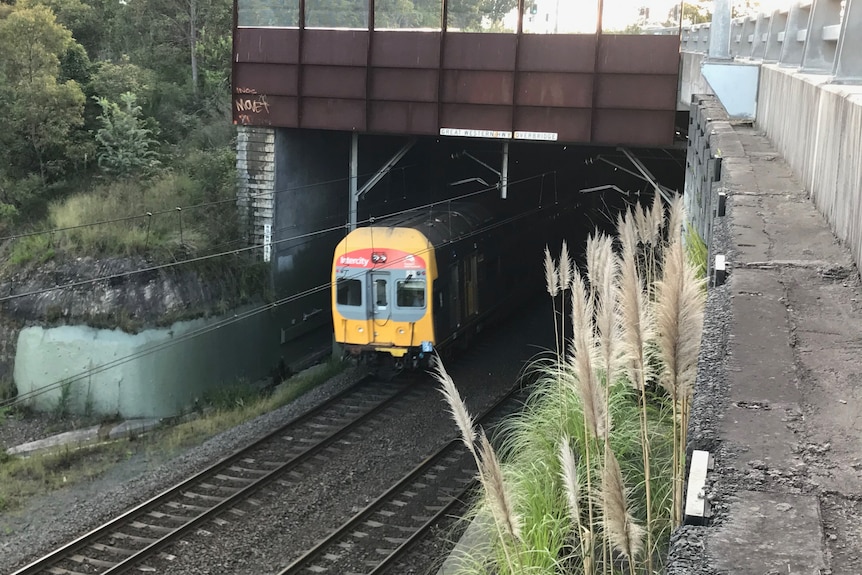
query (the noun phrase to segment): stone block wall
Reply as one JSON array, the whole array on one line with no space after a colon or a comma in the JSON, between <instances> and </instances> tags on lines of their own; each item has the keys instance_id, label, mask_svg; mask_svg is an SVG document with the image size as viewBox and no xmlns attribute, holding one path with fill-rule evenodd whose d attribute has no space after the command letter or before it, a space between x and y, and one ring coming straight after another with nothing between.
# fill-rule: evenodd
<instances>
[{"instance_id":1,"label":"stone block wall","mask_svg":"<svg viewBox=\"0 0 862 575\"><path fill-rule=\"evenodd\" d=\"M249 245L265 245L271 241L275 196L275 176L276 172L275 161L275 129L243 126L237 128L237 199L238 215L240 227L246 231ZM256 255L268 261L268 249L261 249Z\"/></svg>"}]
</instances>

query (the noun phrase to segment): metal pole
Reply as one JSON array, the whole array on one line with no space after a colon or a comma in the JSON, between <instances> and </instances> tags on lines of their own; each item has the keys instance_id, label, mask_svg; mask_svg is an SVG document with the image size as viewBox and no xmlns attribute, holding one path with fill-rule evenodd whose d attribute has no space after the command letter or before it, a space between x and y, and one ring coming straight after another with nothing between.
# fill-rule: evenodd
<instances>
[{"instance_id":1,"label":"metal pole","mask_svg":"<svg viewBox=\"0 0 862 575\"><path fill-rule=\"evenodd\" d=\"M516 33L520 36L523 32L523 19L525 8L525 0L518 0L517 5L518 3L518 15Z\"/></svg>"},{"instance_id":2,"label":"metal pole","mask_svg":"<svg viewBox=\"0 0 862 575\"><path fill-rule=\"evenodd\" d=\"M359 134L353 131L351 140L350 157L350 161L349 220L349 231L355 230L357 225L358 184L358 138Z\"/></svg>"},{"instance_id":3,"label":"metal pole","mask_svg":"<svg viewBox=\"0 0 862 575\"><path fill-rule=\"evenodd\" d=\"M509 142L503 142L503 154L501 176L501 199L507 199L508 183L509 148Z\"/></svg>"}]
</instances>

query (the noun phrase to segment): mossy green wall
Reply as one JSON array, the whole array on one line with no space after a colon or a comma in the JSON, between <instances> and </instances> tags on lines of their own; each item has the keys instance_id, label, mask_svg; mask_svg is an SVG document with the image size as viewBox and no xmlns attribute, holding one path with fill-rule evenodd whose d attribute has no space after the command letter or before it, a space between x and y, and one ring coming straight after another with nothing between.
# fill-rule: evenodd
<instances>
[{"instance_id":1,"label":"mossy green wall","mask_svg":"<svg viewBox=\"0 0 862 575\"><path fill-rule=\"evenodd\" d=\"M237 384L238 380L251 381L266 376L277 363L279 358L280 328L276 309L226 324L233 315L177 323L166 329L148 329L137 334L79 326L65 326L53 328L26 327L19 334L15 361L14 378L20 396L36 393L28 402L34 409L45 411L64 409L71 413L126 417L169 417L191 410L206 393L221 386ZM69 381L68 385L57 385L62 381Z\"/></svg>"}]
</instances>

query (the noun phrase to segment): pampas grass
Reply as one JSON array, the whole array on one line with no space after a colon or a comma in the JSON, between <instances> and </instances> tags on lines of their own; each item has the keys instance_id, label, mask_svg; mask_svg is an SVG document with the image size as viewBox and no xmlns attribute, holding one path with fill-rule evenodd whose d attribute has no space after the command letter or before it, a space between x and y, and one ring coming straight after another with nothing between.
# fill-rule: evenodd
<instances>
[{"instance_id":1,"label":"pampas grass","mask_svg":"<svg viewBox=\"0 0 862 575\"><path fill-rule=\"evenodd\" d=\"M689 402L696 376L703 321L704 294L694 266L686 260L680 229L669 226L668 246L665 253L663 278L657 284L656 310L658 333L658 347L663 369L659 382L671 397L674 422L679 418L678 428L674 424L673 453L673 508L672 513L674 525L680 525L682 518L682 500ZM678 198L671 206L671 222L682 222L682 201Z\"/></svg>"},{"instance_id":2,"label":"pampas grass","mask_svg":"<svg viewBox=\"0 0 862 575\"><path fill-rule=\"evenodd\" d=\"M473 456L477 466L479 479L486 497L486 502L492 513L502 544L502 548L510 568L514 567L508 545L516 543L520 537L520 523L511 502L500 465L493 448L484 432L477 433L466 405L439 357L435 357L433 375L440 385L440 390L450 408L451 413L460 433L461 440ZM479 448L475 447L478 434ZM508 542L502 535L508 535Z\"/></svg>"},{"instance_id":3,"label":"pampas grass","mask_svg":"<svg viewBox=\"0 0 862 575\"><path fill-rule=\"evenodd\" d=\"M440 390L446 401L449 407L454 420L459 430L462 441L475 458L477 455L475 446L476 434L473 420L451 377L448 373L439 357L436 357L434 363L434 370L433 375L440 385Z\"/></svg>"},{"instance_id":4,"label":"pampas grass","mask_svg":"<svg viewBox=\"0 0 862 575\"><path fill-rule=\"evenodd\" d=\"M631 574L635 573L635 558L643 551L643 541L644 529L636 523L630 511L627 492L619 464L612 450L606 450L602 475L601 499L606 536L615 551L623 555L627 560Z\"/></svg>"},{"instance_id":5,"label":"pampas grass","mask_svg":"<svg viewBox=\"0 0 862 575\"><path fill-rule=\"evenodd\" d=\"M434 371L463 440L475 458L484 496L478 507L493 525L495 555L474 558L475 573L502 575L541 573L598 575L653 574L661 569L662 546L667 543L671 525L678 524L688 404L694 380L702 319L702 290L693 276L679 237L684 214L678 201L666 206L657 198L647 210L641 206L618 217L619 255L610 236L595 233L587 240L584 272L573 265L568 245L562 244L557 262L548 247L544 252L546 289L552 298L557 355L533 364L538 377L523 412L508 419L498 452L477 428L446 371L438 364ZM562 319L557 321L556 296L561 295ZM565 325L571 319L571 338L567 340ZM664 211L670 212L667 226L663 226Z\"/></svg>"},{"instance_id":6,"label":"pampas grass","mask_svg":"<svg viewBox=\"0 0 862 575\"><path fill-rule=\"evenodd\" d=\"M589 434L596 439L603 439L606 433L605 400L600 385L594 359L597 349L592 325L593 309L580 273L576 270L573 275L571 299L572 303L572 313L573 335L570 361L577 375L577 389L583 405L584 421Z\"/></svg>"},{"instance_id":7,"label":"pampas grass","mask_svg":"<svg viewBox=\"0 0 862 575\"><path fill-rule=\"evenodd\" d=\"M648 357L648 343L653 337L653 323L636 260L637 245L632 243L635 237L631 211L623 219L621 234L622 250L622 261L620 282L623 329L623 343L628 359L628 373L630 381L640 393L641 405L641 444L645 486L646 508L647 566L648 572L652 572L652 494L650 460L650 441L647 417L646 385L648 380L647 373L651 364Z\"/></svg>"}]
</instances>

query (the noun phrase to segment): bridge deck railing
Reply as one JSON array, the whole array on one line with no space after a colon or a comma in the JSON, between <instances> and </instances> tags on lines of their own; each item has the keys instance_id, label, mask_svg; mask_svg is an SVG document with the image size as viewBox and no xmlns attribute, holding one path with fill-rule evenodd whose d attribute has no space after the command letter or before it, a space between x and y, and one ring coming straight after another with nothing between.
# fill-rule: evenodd
<instances>
[{"instance_id":1,"label":"bridge deck railing","mask_svg":"<svg viewBox=\"0 0 862 575\"><path fill-rule=\"evenodd\" d=\"M730 24L728 37L717 39L725 53L733 59L777 64L782 67L795 68L802 73L830 75L832 83L855 84L862 83L862 0L804 0L787 9L733 19ZM681 48L684 52L710 53L712 22L682 27ZM716 34L724 27L716 26Z\"/></svg>"}]
</instances>

